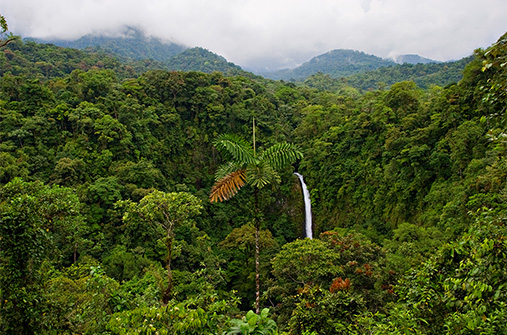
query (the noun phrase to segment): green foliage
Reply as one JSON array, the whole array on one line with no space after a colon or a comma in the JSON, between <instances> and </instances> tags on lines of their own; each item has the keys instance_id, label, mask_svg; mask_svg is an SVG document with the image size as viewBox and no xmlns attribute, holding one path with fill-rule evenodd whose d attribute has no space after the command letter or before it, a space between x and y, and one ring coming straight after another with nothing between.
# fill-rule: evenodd
<instances>
[{"instance_id":1,"label":"green foliage","mask_svg":"<svg viewBox=\"0 0 507 335\"><path fill-rule=\"evenodd\" d=\"M114 313L137 308L145 308L149 306L159 306L160 292L153 271L149 271L141 278L135 278L122 284L107 276L97 262L86 257L81 261L61 271L55 271L46 285L48 298L57 307L51 316L56 319L56 326L53 330L63 334L94 334L106 332L106 327Z\"/></svg>"},{"instance_id":2,"label":"green foliage","mask_svg":"<svg viewBox=\"0 0 507 335\"><path fill-rule=\"evenodd\" d=\"M392 239L384 241L384 248L386 252L388 262L391 268L401 273L418 266L424 261L434 255L436 250L442 245L443 237L440 231L434 227L430 227L426 228L407 223L403 223L394 230Z\"/></svg>"},{"instance_id":3,"label":"green foliage","mask_svg":"<svg viewBox=\"0 0 507 335\"><path fill-rule=\"evenodd\" d=\"M129 279L142 277L144 270L149 267L152 263L142 252L142 248L140 247L129 252L125 246L121 245L117 245L109 254L110 255L104 257L104 269L109 276L121 282L124 281L128 281Z\"/></svg>"},{"instance_id":4,"label":"green foliage","mask_svg":"<svg viewBox=\"0 0 507 335\"><path fill-rule=\"evenodd\" d=\"M248 311L244 318L240 319L234 319L230 321L232 327L228 330L226 334L229 335L239 334L244 335L252 334L263 335L274 335L278 334L276 322L268 317L269 309L265 308L259 314L255 314L252 310Z\"/></svg>"},{"instance_id":5,"label":"green foliage","mask_svg":"<svg viewBox=\"0 0 507 335\"><path fill-rule=\"evenodd\" d=\"M14 40L5 47L5 55L0 55L0 63L2 66L0 70L0 74L4 75L9 73L16 76L23 75L27 77L44 78L55 78L64 76L69 74L76 69L83 70L88 70L94 68L114 68L120 72L122 77L129 77L129 70L127 66L122 64L116 59L108 55L96 53L88 53L75 49L60 48L49 44L38 44L30 41L24 42L20 40Z\"/></svg>"},{"instance_id":6,"label":"green foliage","mask_svg":"<svg viewBox=\"0 0 507 335\"><path fill-rule=\"evenodd\" d=\"M401 307L395 307L390 310L390 314L386 315L381 313L366 313L356 319L356 322L350 331L350 334L358 335L368 333L384 335L392 334L401 335L414 334L421 335L426 333L421 330L419 324L421 323L426 324L425 320L416 317L409 311Z\"/></svg>"},{"instance_id":7,"label":"green foliage","mask_svg":"<svg viewBox=\"0 0 507 335\"><path fill-rule=\"evenodd\" d=\"M291 316L295 305L299 300L297 293L306 285L311 286L312 284L325 286L330 285L333 279L343 275L339 263L340 255L330 250L324 242L317 239L304 239L288 243L283 246L281 250L272 261L273 271L275 278L274 282L270 283L267 293L270 301L277 304L276 312L278 315L278 323L283 324L287 323Z\"/></svg>"},{"instance_id":8,"label":"green foliage","mask_svg":"<svg viewBox=\"0 0 507 335\"><path fill-rule=\"evenodd\" d=\"M324 290L317 286L306 286L297 295L297 302L294 307L289 323L291 334L302 334L311 332L315 332L319 334L349 334L352 327L353 316L361 312L365 309L365 303L360 295L347 289L341 289L335 292Z\"/></svg>"},{"instance_id":9,"label":"green foliage","mask_svg":"<svg viewBox=\"0 0 507 335\"><path fill-rule=\"evenodd\" d=\"M255 261L256 231L255 227L251 222L238 228L234 228L219 245L226 252L223 256L226 260L226 274L229 281L228 289L236 290L238 295L242 300L242 306L250 307L248 303L255 294ZM268 278L271 268L269 262L275 256L279 249L277 241L273 237L269 229L261 229L259 232L260 266L259 270L261 278Z\"/></svg>"},{"instance_id":10,"label":"green foliage","mask_svg":"<svg viewBox=\"0 0 507 335\"><path fill-rule=\"evenodd\" d=\"M282 70L274 73L267 74L268 78L281 80L304 79L319 72L328 74L335 78L345 77L352 74L359 73L394 64L394 62L372 55L368 55L363 52L351 50L334 50L313 58L309 61L292 70L286 71Z\"/></svg>"},{"instance_id":11,"label":"green foliage","mask_svg":"<svg viewBox=\"0 0 507 335\"><path fill-rule=\"evenodd\" d=\"M0 37L3 37L0 41L0 47L4 47L5 46L16 39L11 33L7 33L8 31L8 25L6 20L4 16L0 14Z\"/></svg>"},{"instance_id":12,"label":"green foliage","mask_svg":"<svg viewBox=\"0 0 507 335\"><path fill-rule=\"evenodd\" d=\"M106 276L100 266L89 266L89 264L82 264L79 269L74 268L70 269L83 273L73 277L67 277L65 273L56 275L49 281L47 286L49 298L59 307L59 328L62 329L68 328L71 333L94 334L104 332L106 324L115 307L114 301L121 293L118 292L119 288L119 283ZM87 273L81 270L88 270Z\"/></svg>"},{"instance_id":13,"label":"green foliage","mask_svg":"<svg viewBox=\"0 0 507 335\"><path fill-rule=\"evenodd\" d=\"M302 154L299 150L297 146L287 143L282 143L276 144L266 149L259 154L256 153L254 144L254 149L250 148L246 141L240 137L226 134L219 137L215 140L214 144L218 151L222 153L225 159L230 160L217 170L216 177L217 181L211 191L209 199L213 202L227 200L239 190L245 183L237 180L242 179L255 188L260 189L269 184L278 184L281 180L276 170L293 163L297 160L302 158ZM234 172L245 170L244 176L236 176ZM233 180L231 183L227 180Z\"/></svg>"},{"instance_id":14,"label":"green foliage","mask_svg":"<svg viewBox=\"0 0 507 335\"><path fill-rule=\"evenodd\" d=\"M131 215L139 215L142 219L151 224L162 227L171 236L174 232L174 227L189 220L194 216L199 214L201 208L200 201L194 196L186 192L178 192L166 193L159 191L153 191L147 195L137 204L130 202L119 202L118 205L121 206L126 205L127 209L123 220L128 221Z\"/></svg>"},{"instance_id":15,"label":"green foliage","mask_svg":"<svg viewBox=\"0 0 507 335\"><path fill-rule=\"evenodd\" d=\"M237 135L225 134L218 137L214 142L215 147L221 154L226 161L231 161L233 165L242 167L256 162L255 155L253 151L250 147L247 141ZM222 178L226 175L217 175L216 178L217 180Z\"/></svg>"},{"instance_id":16,"label":"green foliage","mask_svg":"<svg viewBox=\"0 0 507 335\"><path fill-rule=\"evenodd\" d=\"M20 41L10 43L0 52L0 309L1 332L88 334L111 332L153 331L143 319L146 312L157 331L222 333L230 327L229 318L239 315L236 306L248 311L258 295L264 305L272 307L279 328L292 333L503 333L505 322L505 223L507 176L505 129L505 40L504 35L491 48L477 51L457 84L422 89L418 82L388 82L364 94L323 74L309 78L307 86L265 80L248 75L227 77L219 73L150 71L138 76L135 71L161 65L149 60L138 65L124 64L106 55ZM316 240L295 241L302 231L301 192L289 164L296 164L311 192ZM223 184L236 190L250 184L223 205L205 202L214 183L229 175ZM429 67L391 67L409 75L414 70L430 73ZM186 310L184 315L167 312L161 304ZM491 209L475 223L473 214L485 207ZM130 321L125 323L110 320L113 313ZM243 138L255 137L254 149ZM168 320L156 321L157 312ZM254 110L256 126L250 127ZM452 73L455 64L445 64Z\"/></svg>"},{"instance_id":17,"label":"green foliage","mask_svg":"<svg viewBox=\"0 0 507 335\"><path fill-rule=\"evenodd\" d=\"M168 69L172 71L197 71L205 73L211 73L216 71L231 75L237 75L246 73L238 66L226 60L226 59L207 50L202 48L196 47L184 51L171 57L167 62Z\"/></svg>"},{"instance_id":18,"label":"green foliage","mask_svg":"<svg viewBox=\"0 0 507 335\"><path fill-rule=\"evenodd\" d=\"M483 60L482 61L483 66L481 70L488 73L489 75L485 85L479 88L485 92L483 100L485 104L489 107L492 112L491 117L505 126L503 116L506 110L505 103L507 100L506 74L507 58L507 34L505 34L495 43L482 54L479 54Z\"/></svg>"},{"instance_id":19,"label":"green foliage","mask_svg":"<svg viewBox=\"0 0 507 335\"><path fill-rule=\"evenodd\" d=\"M219 334L224 332L227 324L230 319L228 313L232 312L236 303L234 298L227 300L218 300L214 293L208 292L200 301L195 299L188 299L182 302L178 302L170 303L166 306L158 307L142 307L114 314L108 323L107 328L111 334L174 334Z\"/></svg>"},{"instance_id":20,"label":"green foliage","mask_svg":"<svg viewBox=\"0 0 507 335\"><path fill-rule=\"evenodd\" d=\"M60 40L54 41L47 41L36 39L34 40L40 43L51 43L62 47L98 51L105 51L113 54L117 57L123 60L138 60L149 59L161 62L165 61L172 56L185 50L185 47L172 43L166 43L154 37L144 35L142 31L133 27L126 27L122 33L123 37L111 37L91 35L86 35L74 41L64 41Z\"/></svg>"},{"instance_id":21,"label":"green foliage","mask_svg":"<svg viewBox=\"0 0 507 335\"><path fill-rule=\"evenodd\" d=\"M72 230L77 230L82 221L79 215L79 201L76 195L69 189L56 186L47 186L39 182L26 182L17 178L0 188L0 258L1 262L0 275L0 329L5 333L33 334L43 330L49 326L46 319L39 316L45 313L52 313L52 304L48 301L43 287L48 264L52 262L58 263L61 259L62 253L68 244L73 242Z\"/></svg>"},{"instance_id":22,"label":"green foliage","mask_svg":"<svg viewBox=\"0 0 507 335\"><path fill-rule=\"evenodd\" d=\"M0 26L1 30L0 33L4 33L8 30L8 26L5 18L3 15L0 15Z\"/></svg>"},{"instance_id":23,"label":"green foliage","mask_svg":"<svg viewBox=\"0 0 507 335\"><path fill-rule=\"evenodd\" d=\"M275 185L280 183L280 178L275 169L294 163L297 159L302 158L302 154L296 146L287 144L275 145L265 150L257 156L256 150L255 127L255 120L253 123L253 150L246 145L246 141L232 136L222 136L215 142L215 146L232 158L232 162L226 163L226 168L219 168L219 173L229 170L231 165L237 167L237 170L229 173L215 182L210 192L210 201L214 202L227 200L236 194L241 187L247 183L251 185L254 189L254 200L255 252L256 303L254 304L258 313L260 309L260 235L261 209L259 206L259 190L269 184Z\"/></svg>"},{"instance_id":24,"label":"green foliage","mask_svg":"<svg viewBox=\"0 0 507 335\"><path fill-rule=\"evenodd\" d=\"M380 248L363 235L343 230L321 233L321 239L305 239L286 244L273 260L273 274L275 278L267 292L270 301L277 304L275 310L278 315L278 321L283 324L288 323L291 331L295 333L316 331L323 334L346 333L352 329L348 325L359 314L367 310L378 313L393 296L389 292L392 288L392 279L386 270L384 256Z\"/></svg>"},{"instance_id":25,"label":"green foliage","mask_svg":"<svg viewBox=\"0 0 507 335\"><path fill-rule=\"evenodd\" d=\"M125 207L125 213L122 220L127 223L140 219L142 221L152 225L159 233L166 247L166 263L168 283L163 298L164 303L168 302L172 292L173 285L171 265L173 248L174 231L177 226L188 222L192 222L192 218L200 213L202 207L199 199L187 192L178 192L166 193L155 190L142 198L138 204L131 201L119 201L116 205Z\"/></svg>"},{"instance_id":26,"label":"green foliage","mask_svg":"<svg viewBox=\"0 0 507 335\"><path fill-rule=\"evenodd\" d=\"M477 218L477 222L470 227L469 231L456 241L443 246L437 255L406 275L400 283L397 289L401 301L391 308L392 313L390 326L398 332L409 327L416 327L420 333L427 334L439 333L446 334L496 334L505 332L506 308L505 302L507 273L505 269L505 261L507 249L504 218L486 211ZM379 329L386 329L385 321ZM403 319L397 317L405 314Z\"/></svg>"},{"instance_id":27,"label":"green foliage","mask_svg":"<svg viewBox=\"0 0 507 335\"><path fill-rule=\"evenodd\" d=\"M273 274L286 285L290 285L294 289L302 285L310 283L322 284L330 282L341 273L339 265L340 254L336 253L329 249L323 241L316 239L302 239L284 245L279 253L273 260Z\"/></svg>"},{"instance_id":28,"label":"green foliage","mask_svg":"<svg viewBox=\"0 0 507 335\"><path fill-rule=\"evenodd\" d=\"M435 85L443 87L459 82L463 77L463 72L467 64L473 60L473 55L460 60L442 63L416 64L409 64L393 65L376 69L374 70L349 76L343 79L346 84L357 89L364 91L375 89L381 89L384 85L388 87L398 82L405 81L412 81L416 83L418 87L428 89Z\"/></svg>"}]
</instances>

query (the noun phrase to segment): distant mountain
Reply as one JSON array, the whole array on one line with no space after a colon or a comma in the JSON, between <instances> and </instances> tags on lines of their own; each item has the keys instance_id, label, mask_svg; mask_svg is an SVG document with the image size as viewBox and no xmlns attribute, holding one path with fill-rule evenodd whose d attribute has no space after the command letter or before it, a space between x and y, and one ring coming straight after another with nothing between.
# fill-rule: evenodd
<instances>
[{"instance_id":1,"label":"distant mountain","mask_svg":"<svg viewBox=\"0 0 507 335\"><path fill-rule=\"evenodd\" d=\"M456 83L462 79L464 70L467 64L472 61L474 57L470 56L457 61L441 63L413 64L406 63L388 67L377 69L373 71L354 75L343 79L348 85L364 90L376 89L383 85L388 86L401 81L414 81L420 88L428 88L432 85L444 87L452 83Z\"/></svg>"},{"instance_id":2,"label":"distant mountain","mask_svg":"<svg viewBox=\"0 0 507 335\"><path fill-rule=\"evenodd\" d=\"M387 88L395 83L403 81L412 81L422 88L428 88L432 85L444 87L450 84L459 82L463 76L463 72L467 64L475 58L471 56L457 61L441 63L413 64L404 63L386 67L379 68L375 70L356 74L351 76L339 78L332 78L329 74L319 73L315 74L307 78L304 82L307 86L316 88L320 90L339 91L346 86L352 87L361 91L374 90L381 88Z\"/></svg>"},{"instance_id":3,"label":"distant mountain","mask_svg":"<svg viewBox=\"0 0 507 335\"><path fill-rule=\"evenodd\" d=\"M0 53L0 77L9 74L16 76L22 76L27 78L48 79L52 79L65 76L76 70L87 71L93 69L101 69L114 70L118 78L131 78L150 69L155 68L149 64L145 64L136 72L132 66L121 62L115 57L109 54L85 51L72 48L67 48L58 46L51 44L42 44L31 41L25 41L17 40L4 47Z\"/></svg>"},{"instance_id":4,"label":"distant mountain","mask_svg":"<svg viewBox=\"0 0 507 335\"><path fill-rule=\"evenodd\" d=\"M396 63L401 64L406 64L404 63L411 64L422 64L435 63L439 63L441 62L437 61L431 59L425 58L415 54L405 54L407 55L402 55L398 56L393 59Z\"/></svg>"},{"instance_id":5,"label":"distant mountain","mask_svg":"<svg viewBox=\"0 0 507 335\"><path fill-rule=\"evenodd\" d=\"M58 46L110 54L118 57L121 61L129 63L138 73L152 69L159 69L175 71L196 71L208 73L216 71L231 75L241 74L243 75L252 76L252 74L244 71L238 66L228 61L223 57L200 47L190 48L177 44L166 42L154 37L147 37L141 30L131 27L127 27L125 31L118 37L87 35L73 41L53 40L44 40L28 38L26 40L57 45Z\"/></svg>"},{"instance_id":6,"label":"distant mountain","mask_svg":"<svg viewBox=\"0 0 507 335\"><path fill-rule=\"evenodd\" d=\"M246 73L242 68L231 62L229 62L223 57L213 53L203 48L196 47L194 48L188 49L174 56L166 62L167 68L173 71L197 71L207 73L211 73L216 71L231 75L243 73Z\"/></svg>"},{"instance_id":7,"label":"distant mountain","mask_svg":"<svg viewBox=\"0 0 507 335\"><path fill-rule=\"evenodd\" d=\"M154 37L148 37L141 30L131 27L126 27L124 32L118 36L114 37L102 35L87 35L73 41L61 40L46 40L31 38L26 39L41 43L50 43L59 46L80 49L88 49L94 51L103 51L113 54L123 60L138 60L151 59L156 61L163 62L180 53L188 48L182 45L164 41Z\"/></svg>"},{"instance_id":8,"label":"distant mountain","mask_svg":"<svg viewBox=\"0 0 507 335\"><path fill-rule=\"evenodd\" d=\"M309 61L294 69L290 70L283 70L262 74L267 78L277 80L302 80L316 73L323 73L328 74L334 78L344 77L359 73L365 72L388 66L395 65L395 62L362 52L353 50L337 49L315 57Z\"/></svg>"}]
</instances>

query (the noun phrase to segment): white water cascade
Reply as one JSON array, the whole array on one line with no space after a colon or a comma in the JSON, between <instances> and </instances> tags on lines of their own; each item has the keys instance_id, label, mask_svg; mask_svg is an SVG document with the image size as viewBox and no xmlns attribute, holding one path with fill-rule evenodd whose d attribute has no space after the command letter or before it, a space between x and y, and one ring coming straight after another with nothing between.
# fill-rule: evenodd
<instances>
[{"instance_id":1,"label":"white water cascade","mask_svg":"<svg viewBox=\"0 0 507 335\"><path fill-rule=\"evenodd\" d=\"M306 237L312 239L312 218L311 203L310 194L305 183L302 175L296 172L294 174L299 178L303 192L305 207L305 231Z\"/></svg>"}]
</instances>

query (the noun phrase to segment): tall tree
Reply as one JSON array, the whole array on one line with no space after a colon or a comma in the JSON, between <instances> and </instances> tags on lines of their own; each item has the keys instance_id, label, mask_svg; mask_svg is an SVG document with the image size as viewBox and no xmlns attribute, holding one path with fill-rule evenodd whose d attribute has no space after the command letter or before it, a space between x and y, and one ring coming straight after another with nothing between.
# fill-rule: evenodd
<instances>
[{"instance_id":1,"label":"tall tree","mask_svg":"<svg viewBox=\"0 0 507 335\"><path fill-rule=\"evenodd\" d=\"M227 162L219 167L215 176L216 181L211 190L209 198L211 202L224 201L229 199L235 195L245 184L250 184L254 190L254 196L255 212L254 216L255 232L255 256L256 278L256 299L255 303L256 313L259 313L260 290L259 269L259 255L260 251L259 242L260 220L260 211L258 195L260 189L267 185L280 183L281 179L276 170L293 163L298 159L302 158L302 154L294 144L284 143L279 143L272 146L257 154L256 150L255 135L255 124L254 126L253 149L245 140L238 136L227 134L219 136L214 142L215 147L227 161Z\"/></svg>"},{"instance_id":2,"label":"tall tree","mask_svg":"<svg viewBox=\"0 0 507 335\"><path fill-rule=\"evenodd\" d=\"M119 201L118 205L125 205L126 211L122 219L126 222L134 220L140 219L153 225L154 228L159 231L163 236L164 243L167 249L166 262L168 285L163 295L163 302L167 304L171 296L173 286L173 281L171 267L172 254L174 235L174 230L176 226L189 221L195 216L199 214L202 207L200 200L191 194L186 192L177 192L167 193L156 190L141 199L139 203L135 203L130 201Z\"/></svg>"}]
</instances>

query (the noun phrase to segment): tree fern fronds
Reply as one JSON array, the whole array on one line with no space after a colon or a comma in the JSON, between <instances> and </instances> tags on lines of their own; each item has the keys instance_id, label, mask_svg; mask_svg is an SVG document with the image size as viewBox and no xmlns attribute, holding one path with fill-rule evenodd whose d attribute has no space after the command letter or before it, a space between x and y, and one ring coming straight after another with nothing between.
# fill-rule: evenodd
<instances>
[{"instance_id":1,"label":"tree fern fronds","mask_svg":"<svg viewBox=\"0 0 507 335\"><path fill-rule=\"evenodd\" d=\"M278 143L266 149L263 153L260 159L265 161L275 169L280 169L289 164L294 163L298 159L302 159L303 155L296 145L289 143Z\"/></svg>"},{"instance_id":2,"label":"tree fern fronds","mask_svg":"<svg viewBox=\"0 0 507 335\"><path fill-rule=\"evenodd\" d=\"M254 166L252 165L248 166L246 172L246 176L249 184L253 185L252 186L260 189L269 184L278 184L281 179L277 172L273 168L271 165L267 164L262 160L260 163Z\"/></svg>"},{"instance_id":3,"label":"tree fern fronds","mask_svg":"<svg viewBox=\"0 0 507 335\"><path fill-rule=\"evenodd\" d=\"M234 196L238 192L240 188L244 186L246 182L245 170L241 169L230 173L215 183L211 189L209 198L211 202L224 201L229 199Z\"/></svg>"},{"instance_id":4,"label":"tree fern fronds","mask_svg":"<svg viewBox=\"0 0 507 335\"><path fill-rule=\"evenodd\" d=\"M238 136L230 134L225 134L218 137L213 143L217 150L221 153L225 160L231 160L237 163L246 164L254 164L256 160L253 150L245 140Z\"/></svg>"},{"instance_id":5,"label":"tree fern fronds","mask_svg":"<svg viewBox=\"0 0 507 335\"><path fill-rule=\"evenodd\" d=\"M228 175L238 170L242 169L242 166L241 166L235 162L231 161L228 162L219 166L215 174L215 181L218 181Z\"/></svg>"}]
</instances>

